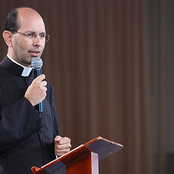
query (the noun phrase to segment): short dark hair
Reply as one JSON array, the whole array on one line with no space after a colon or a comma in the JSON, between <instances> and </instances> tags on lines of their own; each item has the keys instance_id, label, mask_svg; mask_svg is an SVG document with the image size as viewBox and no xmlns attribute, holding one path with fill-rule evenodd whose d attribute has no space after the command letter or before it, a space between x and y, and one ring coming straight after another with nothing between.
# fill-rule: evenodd
<instances>
[{"instance_id":1,"label":"short dark hair","mask_svg":"<svg viewBox=\"0 0 174 174\"><path fill-rule=\"evenodd\" d=\"M16 33L17 31L20 27L18 21L18 10L16 9L12 9L8 15L5 22L5 30L7 30L13 33Z\"/></svg>"}]
</instances>

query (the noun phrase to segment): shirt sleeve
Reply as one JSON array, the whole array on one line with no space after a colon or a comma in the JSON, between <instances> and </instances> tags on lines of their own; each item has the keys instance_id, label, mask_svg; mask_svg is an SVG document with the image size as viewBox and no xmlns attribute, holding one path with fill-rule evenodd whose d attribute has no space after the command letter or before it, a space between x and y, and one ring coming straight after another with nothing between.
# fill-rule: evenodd
<instances>
[{"instance_id":1,"label":"shirt sleeve","mask_svg":"<svg viewBox=\"0 0 174 174\"><path fill-rule=\"evenodd\" d=\"M28 100L24 97L22 97L22 98L9 105L8 105L3 108L1 108L0 119L0 152L5 151L7 150L16 144L20 142L31 135L41 127L41 118L40 118L38 113Z\"/></svg>"}]
</instances>

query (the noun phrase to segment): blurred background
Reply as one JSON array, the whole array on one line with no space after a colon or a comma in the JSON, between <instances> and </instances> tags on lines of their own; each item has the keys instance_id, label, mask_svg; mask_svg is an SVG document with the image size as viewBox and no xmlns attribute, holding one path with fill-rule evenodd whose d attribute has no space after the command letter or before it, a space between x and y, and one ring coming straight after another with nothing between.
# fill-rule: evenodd
<instances>
[{"instance_id":1,"label":"blurred background","mask_svg":"<svg viewBox=\"0 0 174 174\"><path fill-rule=\"evenodd\" d=\"M43 71L47 77L47 81L50 81L54 86L60 132L62 136L69 136L72 140L73 148L94 138L99 135L110 140L123 144L125 148L113 154L100 162L100 174L174 174L174 168L174 97L174 0L29 0L0 0L0 32L3 33L5 19L9 11L13 8L23 6L28 6L33 8L39 12L45 20L47 31L51 36L50 40L47 44L42 58L44 62ZM0 43L0 61L6 54L6 46L1 36Z\"/></svg>"}]
</instances>

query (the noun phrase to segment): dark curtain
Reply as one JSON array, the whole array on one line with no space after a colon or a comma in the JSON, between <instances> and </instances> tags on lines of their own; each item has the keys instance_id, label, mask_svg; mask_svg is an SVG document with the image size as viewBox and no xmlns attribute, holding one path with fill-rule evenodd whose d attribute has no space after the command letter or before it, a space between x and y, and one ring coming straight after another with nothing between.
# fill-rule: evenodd
<instances>
[{"instance_id":1,"label":"dark curtain","mask_svg":"<svg viewBox=\"0 0 174 174\"><path fill-rule=\"evenodd\" d=\"M48 80L54 85L59 124L61 135L71 137L73 148L92 139L99 135L103 137L120 143L124 145L124 149L108 157L100 162L100 174L174 174L174 141L173 137L174 127L174 84L173 80L174 74L174 48L174 2L171 0L62 0L7 0L9 1L0 0L0 31L3 32L5 19L7 14L12 8L22 6L28 6L37 10L45 20L47 31L51 36L51 40L48 42L42 58L44 62L43 71L46 75ZM0 40L0 60L6 55L6 47L2 38Z\"/></svg>"}]
</instances>

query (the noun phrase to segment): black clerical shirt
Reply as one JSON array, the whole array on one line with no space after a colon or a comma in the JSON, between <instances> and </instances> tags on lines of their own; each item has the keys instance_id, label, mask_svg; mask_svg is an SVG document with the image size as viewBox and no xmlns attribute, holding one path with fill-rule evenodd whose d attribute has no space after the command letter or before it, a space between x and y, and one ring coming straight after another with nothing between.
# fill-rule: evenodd
<instances>
[{"instance_id":1,"label":"black clerical shirt","mask_svg":"<svg viewBox=\"0 0 174 174\"><path fill-rule=\"evenodd\" d=\"M0 64L0 174L31 174L31 167L35 166L39 167L49 162L55 158L54 147L54 137L59 134L58 129L56 108L55 104L53 86L49 83L47 83L47 95L43 102L44 112L40 115L35 107L34 108L31 104L24 96L26 90L34 78L34 74L32 70L28 77L23 77L21 76L23 68L12 61L9 58L5 57Z\"/></svg>"}]
</instances>

